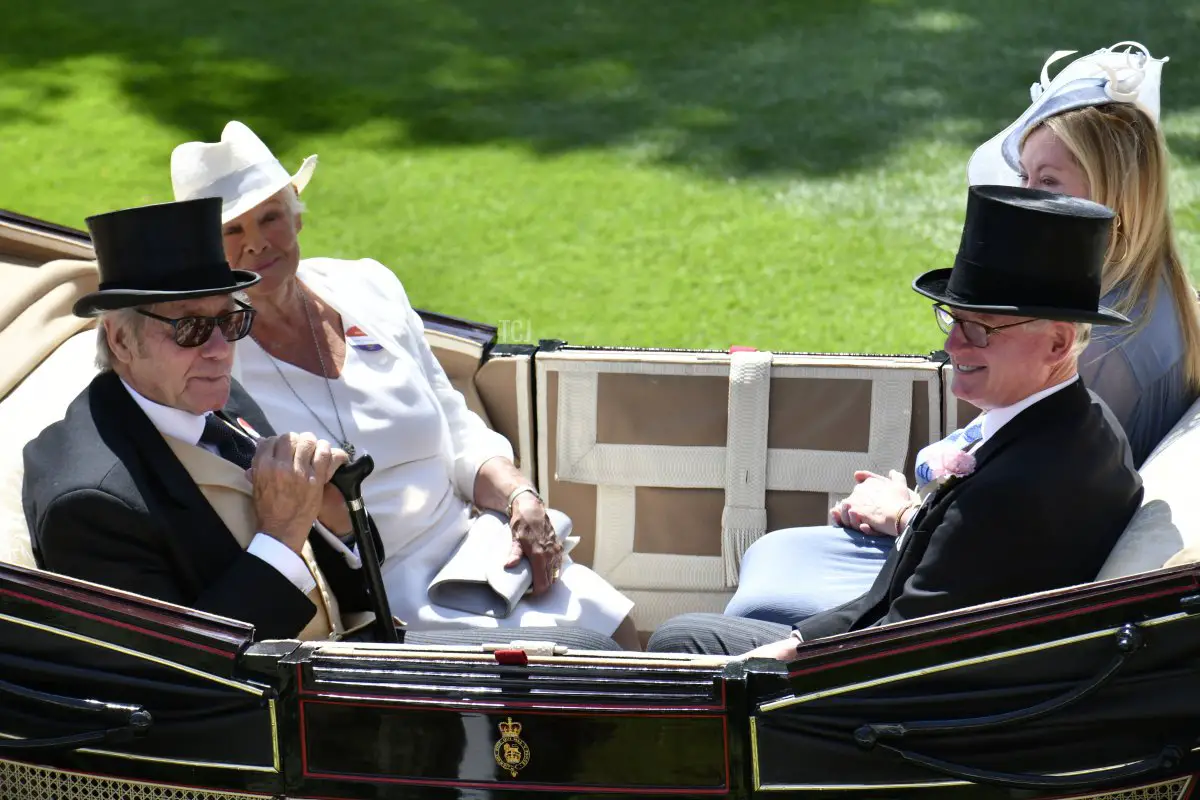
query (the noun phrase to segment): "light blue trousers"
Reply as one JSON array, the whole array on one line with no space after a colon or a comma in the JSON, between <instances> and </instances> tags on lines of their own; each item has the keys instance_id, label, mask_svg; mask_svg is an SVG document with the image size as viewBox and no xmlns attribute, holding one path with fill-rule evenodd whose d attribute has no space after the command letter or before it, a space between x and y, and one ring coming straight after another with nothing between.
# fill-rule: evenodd
<instances>
[{"instance_id":1,"label":"light blue trousers","mask_svg":"<svg viewBox=\"0 0 1200 800\"><path fill-rule=\"evenodd\" d=\"M895 542L892 536L868 536L856 531L830 525L776 530L764 535L747 550L742 559L738 589L726 608L724 614L790 625L822 611L843 604L866 592L872 585Z\"/></svg>"}]
</instances>

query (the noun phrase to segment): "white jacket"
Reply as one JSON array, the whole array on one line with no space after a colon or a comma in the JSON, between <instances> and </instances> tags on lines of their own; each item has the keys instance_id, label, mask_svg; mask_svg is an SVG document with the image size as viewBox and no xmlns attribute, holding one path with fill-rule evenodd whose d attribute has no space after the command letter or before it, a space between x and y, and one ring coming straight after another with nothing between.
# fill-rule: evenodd
<instances>
[{"instance_id":1,"label":"white jacket","mask_svg":"<svg viewBox=\"0 0 1200 800\"><path fill-rule=\"evenodd\" d=\"M498 456L513 460L513 448L506 438L486 426L479 416L468 408L462 394L453 387L427 342L421 318L411 306L400 280L382 264L372 259L347 260L320 257L301 260L297 276L323 300L344 316L353 318L361 328L395 357L405 351L419 363L439 402L441 422L450 435L442 439L451 445L443 451L458 494L468 503L473 502L475 478L480 466L489 459ZM234 376L240 379L240 370L235 361Z\"/></svg>"}]
</instances>

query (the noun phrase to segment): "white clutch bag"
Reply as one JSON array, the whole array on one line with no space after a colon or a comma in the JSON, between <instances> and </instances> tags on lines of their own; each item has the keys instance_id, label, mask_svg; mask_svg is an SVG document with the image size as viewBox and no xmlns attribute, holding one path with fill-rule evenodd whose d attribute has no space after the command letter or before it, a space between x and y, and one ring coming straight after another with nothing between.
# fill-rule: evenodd
<instances>
[{"instance_id":1,"label":"white clutch bag","mask_svg":"<svg viewBox=\"0 0 1200 800\"><path fill-rule=\"evenodd\" d=\"M439 571L428 587L429 600L434 604L478 615L499 618L506 618L532 587L531 565L525 557L514 567L506 569L503 565L511 548L512 538L507 518L498 512L488 511L476 517L447 562ZM580 538L571 535L572 525L570 518L556 509L547 509L547 514L564 547L564 556L570 553Z\"/></svg>"}]
</instances>

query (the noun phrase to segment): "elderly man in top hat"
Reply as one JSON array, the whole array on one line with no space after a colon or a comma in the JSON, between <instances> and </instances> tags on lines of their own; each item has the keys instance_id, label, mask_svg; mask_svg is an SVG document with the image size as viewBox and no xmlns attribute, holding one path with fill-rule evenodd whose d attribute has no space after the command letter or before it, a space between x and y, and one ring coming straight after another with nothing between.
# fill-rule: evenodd
<instances>
[{"instance_id":1,"label":"elderly man in top hat","mask_svg":"<svg viewBox=\"0 0 1200 800\"><path fill-rule=\"evenodd\" d=\"M791 625L710 614L683 615L667 622L651 637L650 650L718 653L791 659L801 642L1002 599L1092 581L1140 503L1143 491L1125 436L1106 406L1079 381L1076 364L1094 322L1126 324L1128 319L1099 305L1102 266L1113 215L1107 207L1085 200L1028 189L976 185L970 191L960 249L953 269L932 270L913 281L916 291L932 299L953 369L953 393L985 411L979 418L919 454L917 471L928 476L931 489L923 501L902 482L860 471L851 496L832 510L834 524L901 537L872 587L861 597Z\"/></svg>"},{"instance_id":2,"label":"elderly man in top hat","mask_svg":"<svg viewBox=\"0 0 1200 800\"><path fill-rule=\"evenodd\" d=\"M47 569L254 624L257 638L338 638L357 627L369 605L357 552L346 543L351 527L347 510L328 479L348 455L310 433L273 435L260 409L231 377L235 342L249 334L256 314L239 293L261 279L253 272L230 269L222 247L220 198L207 198L123 210L88 218L100 269L100 289L79 299L73 310L79 316L99 316L98 363L102 370L58 421L25 446L23 504L38 563ZM588 630L554 631L555 641L582 649L614 649L613 641ZM469 644L487 641L486 631L410 634L409 642ZM521 629L505 632L517 639L548 638Z\"/></svg>"}]
</instances>

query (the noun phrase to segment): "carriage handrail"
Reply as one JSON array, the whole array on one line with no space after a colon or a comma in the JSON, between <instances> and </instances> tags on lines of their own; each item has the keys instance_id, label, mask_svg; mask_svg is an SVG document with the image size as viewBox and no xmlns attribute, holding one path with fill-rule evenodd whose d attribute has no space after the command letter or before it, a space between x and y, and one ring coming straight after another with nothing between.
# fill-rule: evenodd
<instances>
[{"instance_id":1,"label":"carriage handrail","mask_svg":"<svg viewBox=\"0 0 1200 800\"><path fill-rule=\"evenodd\" d=\"M976 768L949 762L880 743L879 747L896 754L903 760L958 779L1012 789L1098 790L1121 784L1129 780L1173 769L1181 763L1183 756L1181 749L1173 745L1166 746L1155 756L1121 766L1079 774L1059 775L1044 775L1021 773L1009 773Z\"/></svg>"},{"instance_id":2,"label":"carriage handrail","mask_svg":"<svg viewBox=\"0 0 1200 800\"><path fill-rule=\"evenodd\" d=\"M0 739L0 753L16 752L67 750L89 745L125 741L136 735L143 734L153 725L153 716L143 707L138 705L106 702L90 699L72 697L44 692L6 681L0 679L0 694L16 697L36 705L81 714L87 717L114 717L119 724L113 727L62 736L33 739Z\"/></svg>"},{"instance_id":3,"label":"carriage handrail","mask_svg":"<svg viewBox=\"0 0 1200 800\"><path fill-rule=\"evenodd\" d=\"M962 732L1005 727L1038 719L1072 706L1098 691L1113 679L1133 654L1144 645L1144 637L1136 625L1126 624L1117 631L1115 641L1118 652L1104 669L1093 679L1062 694L1027 708L975 718L894 723L870 723L860 726L854 733L855 741L864 749L880 748L895 754L905 761L962 780L1014 789L1048 789L1071 790L1096 789L1177 766L1183 759L1182 751L1174 745L1166 745L1157 755L1117 767L1067 775L1042 775L1030 773L1008 773L958 764L897 747L880 740L903 738L907 735Z\"/></svg>"},{"instance_id":4,"label":"carriage handrail","mask_svg":"<svg viewBox=\"0 0 1200 800\"><path fill-rule=\"evenodd\" d=\"M1026 708L982 717L954 720L940 720L894 723L870 723L860 726L854 733L855 741L866 750L872 748L882 738L897 739L910 734L944 733L983 729L993 729L1040 718L1069 707L1095 693L1112 680L1125 664L1131 655L1142 647L1145 639L1135 625L1124 625L1116 633L1117 654L1103 671L1089 682L1076 687L1058 696Z\"/></svg>"}]
</instances>

